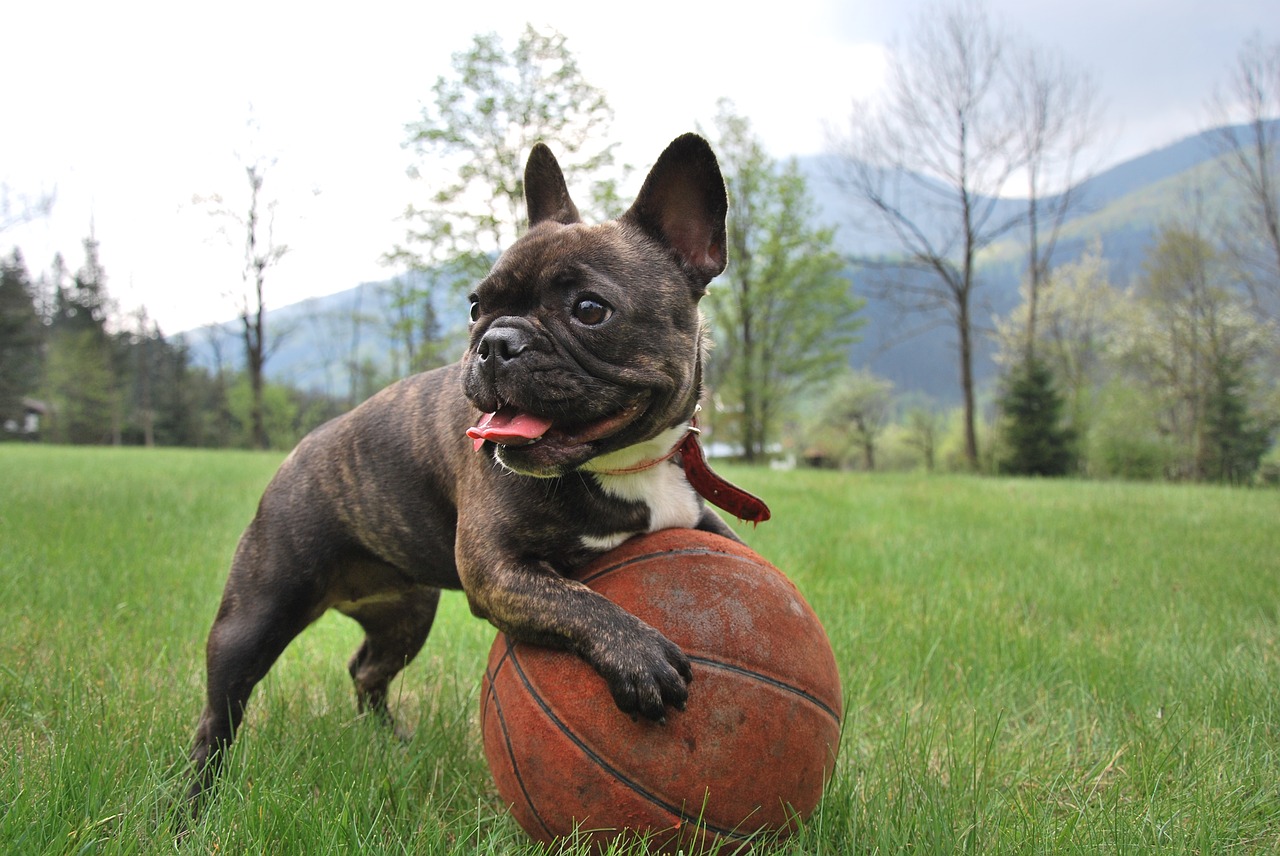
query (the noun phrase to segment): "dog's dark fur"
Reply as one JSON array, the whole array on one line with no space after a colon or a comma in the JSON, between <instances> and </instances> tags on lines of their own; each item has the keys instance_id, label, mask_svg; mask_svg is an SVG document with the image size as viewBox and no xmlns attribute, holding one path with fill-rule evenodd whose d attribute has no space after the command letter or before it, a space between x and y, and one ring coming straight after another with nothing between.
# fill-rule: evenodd
<instances>
[{"instance_id":1,"label":"dog's dark fur","mask_svg":"<svg viewBox=\"0 0 1280 856\"><path fill-rule=\"evenodd\" d=\"M590 227L581 223L556 160L544 145L534 147L525 170L530 229L503 254L473 294L470 347L460 363L403 380L307 436L278 470L240 543L207 644L208 695L190 756L197 774L192 799L209 786L242 718L251 691L294 637L330 607L357 620L367 635L349 663L360 708L387 717L387 684L417 653L429 634L441 588L463 588L473 612L513 637L573 651L595 667L622 711L662 721L668 707L683 708L692 674L687 656L656 630L565 575L635 533L678 525L734 536L694 493L674 460L624 474L616 472L660 459L686 433L700 394L702 323L698 305L708 282L725 267L725 187L714 155L703 139L688 134L674 141L655 164L631 210L617 220ZM531 413L553 425L535 442L467 439L483 412Z\"/></svg>"}]
</instances>

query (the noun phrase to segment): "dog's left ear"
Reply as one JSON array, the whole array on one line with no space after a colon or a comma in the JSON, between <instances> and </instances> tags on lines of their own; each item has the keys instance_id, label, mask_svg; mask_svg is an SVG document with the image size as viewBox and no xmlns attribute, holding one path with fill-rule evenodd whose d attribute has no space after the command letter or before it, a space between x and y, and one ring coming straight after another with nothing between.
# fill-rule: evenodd
<instances>
[{"instance_id":1,"label":"dog's left ear","mask_svg":"<svg viewBox=\"0 0 1280 856\"><path fill-rule=\"evenodd\" d=\"M532 149L527 162L524 177L524 188L530 228L548 219L566 225L580 222L580 215L568 192L561 168L551 151L545 144L538 142Z\"/></svg>"},{"instance_id":2,"label":"dog's left ear","mask_svg":"<svg viewBox=\"0 0 1280 856\"><path fill-rule=\"evenodd\" d=\"M661 155L647 177L635 202L622 219L633 222L649 234L672 248L685 269L702 289L726 267L726 227L727 195L716 157L705 139L691 132L674 140Z\"/></svg>"}]
</instances>

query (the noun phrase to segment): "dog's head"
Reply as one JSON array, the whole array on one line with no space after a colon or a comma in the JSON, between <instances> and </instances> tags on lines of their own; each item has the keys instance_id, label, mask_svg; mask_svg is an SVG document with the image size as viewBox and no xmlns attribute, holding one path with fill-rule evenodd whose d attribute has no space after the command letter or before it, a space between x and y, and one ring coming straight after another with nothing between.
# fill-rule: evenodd
<instances>
[{"instance_id":1,"label":"dog's head","mask_svg":"<svg viewBox=\"0 0 1280 856\"><path fill-rule=\"evenodd\" d=\"M560 476L595 458L645 442L692 417L699 392L702 329L698 303L711 279L725 268L726 191L716 158L705 140L691 133L674 140L655 163L632 207L621 218L598 225L582 224L556 159L545 145L535 145L524 172L529 228L499 259L471 296L470 346L463 360L464 390L483 416L471 435L481 442L493 444L500 463L513 471L536 476Z\"/></svg>"}]
</instances>

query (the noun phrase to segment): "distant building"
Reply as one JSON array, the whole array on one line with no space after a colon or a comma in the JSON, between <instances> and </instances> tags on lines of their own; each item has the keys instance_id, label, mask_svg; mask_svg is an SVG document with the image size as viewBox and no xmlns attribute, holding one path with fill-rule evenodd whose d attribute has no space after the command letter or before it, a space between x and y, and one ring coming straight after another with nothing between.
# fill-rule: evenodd
<instances>
[{"instance_id":1,"label":"distant building","mask_svg":"<svg viewBox=\"0 0 1280 856\"><path fill-rule=\"evenodd\" d=\"M22 398L23 413L21 420L12 418L5 421L3 427L5 433L32 440L38 439L41 425L41 419L48 414L50 407L44 402L30 398Z\"/></svg>"}]
</instances>

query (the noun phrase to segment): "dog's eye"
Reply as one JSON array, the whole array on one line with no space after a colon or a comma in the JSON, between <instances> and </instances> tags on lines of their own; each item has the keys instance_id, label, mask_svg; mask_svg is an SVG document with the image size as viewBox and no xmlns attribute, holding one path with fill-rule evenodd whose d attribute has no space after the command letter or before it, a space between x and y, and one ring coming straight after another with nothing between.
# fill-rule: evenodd
<instances>
[{"instance_id":1,"label":"dog's eye","mask_svg":"<svg viewBox=\"0 0 1280 856\"><path fill-rule=\"evenodd\" d=\"M607 321L613 312L612 308L597 299L589 298L580 298L574 307L573 314L575 319L587 326L597 326Z\"/></svg>"}]
</instances>

